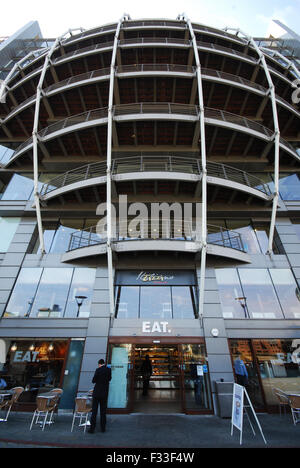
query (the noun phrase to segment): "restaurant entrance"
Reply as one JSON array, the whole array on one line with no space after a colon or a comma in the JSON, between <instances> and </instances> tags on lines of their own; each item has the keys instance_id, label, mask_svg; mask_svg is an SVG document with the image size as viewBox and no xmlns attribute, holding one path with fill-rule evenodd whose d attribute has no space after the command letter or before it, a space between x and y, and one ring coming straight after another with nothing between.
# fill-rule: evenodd
<instances>
[{"instance_id":1,"label":"restaurant entrance","mask_svg":"<svg viewBox=\"0 0 300 468\"><path fill-rule=\"evenodd\" d=\"M166 345L162 346L158 345L153 346L145 345L135 345L134 392L133 412L151 413L156 412L162 413L165 412L182 412L182 398L181 393L182 389L178 345ZM149 360L151 368L151 376L147 368L147 359Z\"/></svg>"},{"instance_id":2,"label":"restaurant entrance","mask_svg":"<svg viewBox=\"0 0 300 468\"><path fill-rule=\"evenodd\" d=\"M211 413L212 405L209 374L204 341L192 339L190 343L179 343L177 338L169 339L151 340L143 338L132 339L127 337L127 343L110 343L108 364L111 364L112 376L109 393L108 404L109 412L171 413L175 412L190 413ZM151 375L146 375L142 365L148 355L151 366Z\"/></svg>"}]
</instances>

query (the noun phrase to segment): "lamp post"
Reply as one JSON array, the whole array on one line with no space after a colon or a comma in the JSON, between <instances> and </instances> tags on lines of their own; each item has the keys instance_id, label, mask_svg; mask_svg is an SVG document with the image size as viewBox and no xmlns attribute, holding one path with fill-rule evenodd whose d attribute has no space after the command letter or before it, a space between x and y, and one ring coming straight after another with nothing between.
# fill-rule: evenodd
<instances>
[{"instance_id":1,"label":"lamp post","mask_svg":"<svg viewBox=\"0 0 300 468\"><path fill-rule=\"evenodd\" d=\"M80 311L80 309L85 299L87 299L87 297L85 296L75 296L75 297L77 304L78 308L77 313L77 317L79 317Z\"/></svg>"},{"instance_id":2,"label":"lamp post","mask_svg":"<svg viewBox=\"0 0 300 468\"><path fill-rule=\"evenodd\" d=\"M249 312L247 304L247 298L244 296L239 297L235 298L235 300L238 300L240 304L243 309L245 317L246 318L250 318Z\"/></svg>"}]
</instances>

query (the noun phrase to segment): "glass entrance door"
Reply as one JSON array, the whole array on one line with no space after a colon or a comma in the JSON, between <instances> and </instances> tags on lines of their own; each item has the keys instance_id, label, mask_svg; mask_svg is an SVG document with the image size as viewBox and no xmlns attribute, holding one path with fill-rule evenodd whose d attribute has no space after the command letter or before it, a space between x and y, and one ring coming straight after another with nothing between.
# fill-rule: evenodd
<instances>
[{"instance_id":1,"label":"glass entrance door","mask_svg":"<svg viewBox=\"0 0 300 468\"><path fill-rule=\"evenodd\" d=\"M151 413L156 412L160 413L173 412L182 412L181 372L180 371L180 354L178 349L178 345L141 345L135 344L134 369L134 401L133 410L137 412ZM150 361L150 366L146 363Z\"/></svg>"},{"instance_id":2,"label":"glass entrance door","mask_svg":"<svg viewBox=\"0 0 300 468\"><path fill-rule=\"evenodd\" d=\"M210 411L212 408L210 385L210 381L208 371L208 364L207 364L205 347L204 343L200 344L184 344L180 345L181 351L181 364L182 374L183 396L183 406L185 412L203 411Z\"/></svg>"}]
</instances>

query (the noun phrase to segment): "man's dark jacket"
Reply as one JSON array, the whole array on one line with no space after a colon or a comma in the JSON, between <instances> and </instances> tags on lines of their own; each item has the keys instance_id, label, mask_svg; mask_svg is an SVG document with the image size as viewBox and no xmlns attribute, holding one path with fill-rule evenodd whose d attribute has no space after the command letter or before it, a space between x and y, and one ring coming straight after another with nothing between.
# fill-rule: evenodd
<instances>
[{"instance_id":1,"label":"man's dark jacket","mask_svg":"<svg viewBox=\"0 0 300 468\"><path fill-rule=\"evenodd\" d=\"M96 369L92 382L95 384L93 392L93 397L101 399L106 398L107 398L108 394L109 387L109 383L111 379L111 369L107 367L105 365Z\"/></svg>"}]
</instances>

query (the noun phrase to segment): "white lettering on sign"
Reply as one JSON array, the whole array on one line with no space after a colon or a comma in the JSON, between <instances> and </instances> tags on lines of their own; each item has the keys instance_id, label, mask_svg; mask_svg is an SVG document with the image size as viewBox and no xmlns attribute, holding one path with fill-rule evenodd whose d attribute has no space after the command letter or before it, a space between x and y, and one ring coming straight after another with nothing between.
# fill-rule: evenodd
<instances>
[{"instance_id":1,"label":"white lettering on sign","mask_svg":"<svg viewBox=\"0 0 300 468\"><path fill-rule=\"evenodd\" d=\"M39 352L35 351L29 351L25 352L21 351L16 351L14 355L13 361L16 362L39 362L39 360L37 360L37 355L38 357Z\"/></svg>"},{"instance_id":2,"label":"white lettering on sign","mask_svg":"<svg viewBox=\"0 0 300 468\"><path fill-rule=\"evenodd\" d=\"M155 321L152 323L149 321L143 321L142 324L142 332L145 333L155 333L153 332L162 333L171 333L171 329L168 329L168 322L166 321L159 321L161 322Z\"/></svg>"}]
</instances>

